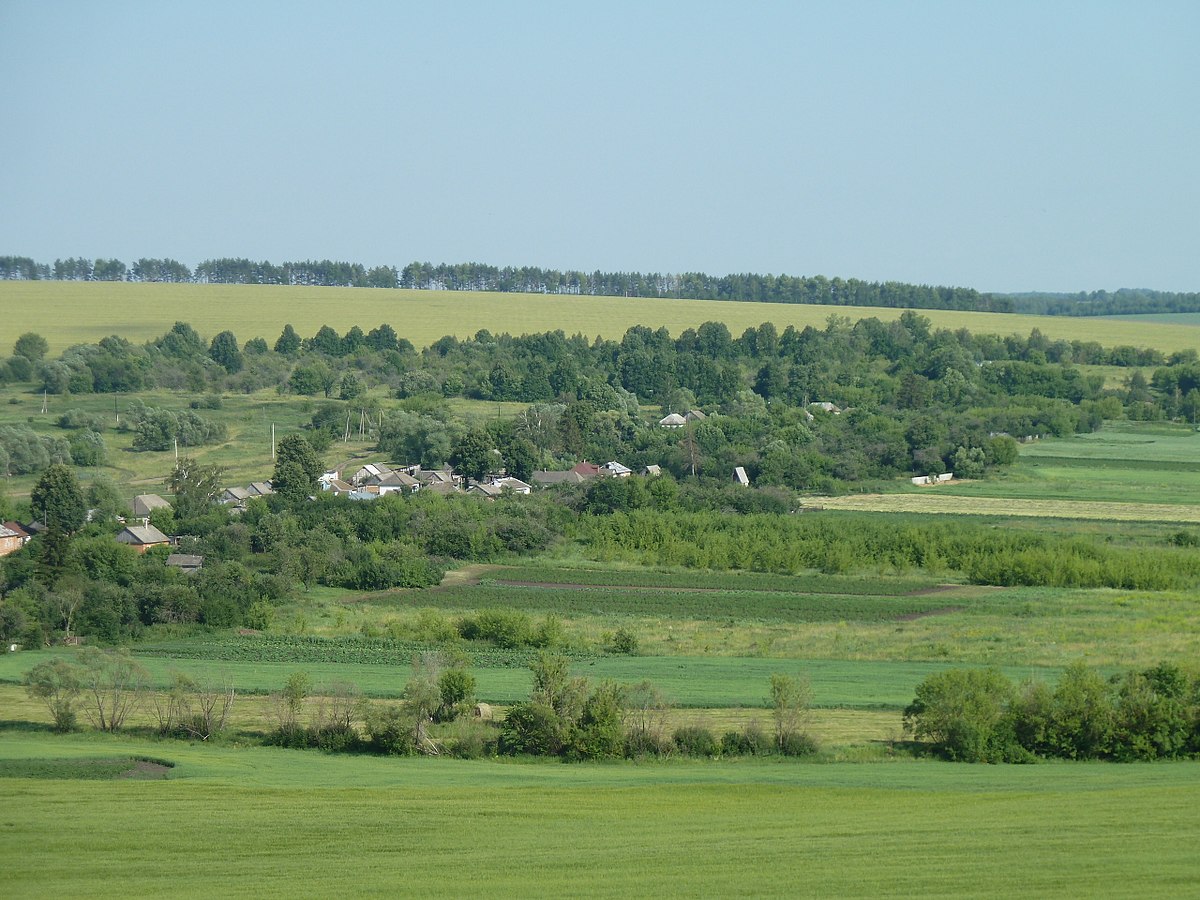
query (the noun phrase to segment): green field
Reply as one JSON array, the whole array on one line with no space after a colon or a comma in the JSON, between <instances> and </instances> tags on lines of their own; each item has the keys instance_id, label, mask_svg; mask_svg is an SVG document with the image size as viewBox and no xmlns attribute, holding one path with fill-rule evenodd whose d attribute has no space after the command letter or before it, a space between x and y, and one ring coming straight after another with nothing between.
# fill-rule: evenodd
<instances>
[{"instance_id":1,"label":"green field","mask_svg":"<svg viewBox=\"0 0 1200 900\"><path fill-rule=\"evenodd\" d=\"M899 708L911 701L916 684L928 674L950 667L942 662L811 660L724 657L607 657L576 661L572 671L597 681L606 679L631 684L650 679L676 706L696 708L767 707L770 674L779 673L808 677L813 687L815 705L826 707L853 708ZM220 659L218 650L199 658L138 654L138 661L148 670L155 687L168 688L176 670L200 678L229 678L240 691L261 694L279 689L291 672L305 671L317 685L349 680L371 697L398 697L410 676L410 666L356 663L245 661ZM478 696L484 701L506 705L528 698L531 684L530 672L521 668L476 666L472 670L478 681ZM18 681L29 668L57 651L34 651L0 657L0 681ZM1036 677L1052 681L1058 670L1018 666L1005 669L1012 678Z\"/></svg>"},{"instance_id":2,"label":"green field","mask_svg":"<svg viewBox=\"0 0 1200 900\"><path fill-rule=\"evenodd\" d=\"M466 338L481 329L518 334L560 329L569 334L618 338L632 325L665 326L674 334L707 321L724 321L734 335L770 320L782 331L786 325L823 327L830 315L891 320L903 311L898 309L718 301L257 285L134 284L99 282L0 281L0 304L5 310L6 333L0 339L6 347L22 332L35 331L46 337L54 354L74 343L93 342L114 333L138 342L160 336L179 320L187 321L207 337L229 328L243 341L259 335L273 341L289 321L302 336L312 335L325 323L343 332L356 323L365 329L387 322L419 348L449 333ZM1200 326L934 310L921 310L936 326L999 334L1027 334L1035 327L1052 339L1097 341L1106 346L1127 345L1154 347L1165 352L1200 347Z\"/></svg>"},{"instance_id":3,"label":"green field","mask_svg":"<svg viewBox=\"0 0 1200 900\"><path fill-rule=\"evenodd\" d=\"M897 481L895 495L853 495L820 501L826 507L901 512L928 512L985 515L1076 518L1197 524L1200 517L1200 431L1184 424L1108 421L1099 431L1060 438L1047 438L1021 446L1019 463L984 480L956 482L931 488L919 488Z\"/></svg>"},{"instance_id":4,"label":"green field","mask_svg":"<svg viewBox=\"0 0 1200 900\"><path fill-rule=\"evenodd\" d=\"M678 761L632 766L341 758L294 751L216 747L85 736L50 740L38 734L0 735L0 760L147 755L175 763L166 780L133 782L2 778L7 811L2 817L5 888L16 896L309 895L391 894L456 897L477 895L932 896L1185 896L1194 888L1200 785L1190 764L1127 766L1084 764L982 767L926 762L865 764L711 763Z\"/></svg>"}]
</instances>

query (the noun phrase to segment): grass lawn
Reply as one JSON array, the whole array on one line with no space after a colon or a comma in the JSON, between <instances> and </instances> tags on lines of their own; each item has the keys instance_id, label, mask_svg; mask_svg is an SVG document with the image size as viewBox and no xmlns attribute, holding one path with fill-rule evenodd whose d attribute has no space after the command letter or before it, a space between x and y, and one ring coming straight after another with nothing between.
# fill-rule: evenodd
<instances>
[{"instance_id":1,"label":"grass lawn","mask_svg":"<svg viewBox=\"0 0 1200 900\"><path fill-rule=\"evenodd\" d=\"M1190 764L1133 765L1053 764L1019 767L903 762L870 765L745 761L598 765L332 757L312 752L201 746L94 736L69 737L0 733L0 760L147 755L175 762L166 780L138 782L5 778L2 855L7 889L18 896L287 895L401 894L426 896L649 895L871 896L1183 896L1194 888L1200 785Z\"/></svg>"}]
</instances>

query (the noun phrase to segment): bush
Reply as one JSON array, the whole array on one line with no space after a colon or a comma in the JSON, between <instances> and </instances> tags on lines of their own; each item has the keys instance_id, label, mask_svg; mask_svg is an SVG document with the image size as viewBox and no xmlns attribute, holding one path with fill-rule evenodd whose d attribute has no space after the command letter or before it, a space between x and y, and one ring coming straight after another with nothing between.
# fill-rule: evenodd
<instances>
[{"instance_id":1,"label":"bush","mask_svg":"<svg viewBox=\"0 0 1200 900\"><path fill-rule=\"evenodd\" d=\"M500 752L511 755L559 755L564 746L564 726L562 720L552 707L537 702L516 703L509 711L500 728L499 747Z\"/></svg>"},{"instance_id":2,"label":"bush","mask_svg":"<svg viewBox=\"0 0 1200 900\"><path fill-rule=\"evenodd\" d=\"M607 651L614 654L627 655L633 655L637 653L639 646L639 641L635 634L622 626L614 632L607 643Z\"/></svg>"},{"instance_id":3,"label":"bush","mask_svg":"<svg viewBox=\"0 0 1200 900\"><path fill-rule=\"evenodd\" d=\"M495 756L498 750L499 734L494 727L476 721L461 721L447 739L449 754L460 759L478 759Z\"/></svg>"},{"instance_id":4,"label":"bush","mask_svg":"<svg viewBox=\"0 0 1200 900\"><path fill-rule=\"evenodd\" d=\"M819 749L815 739L805 733L792 732L785 735L779 743L778 749L782 756L797 757L811 755Z\"/></svg>"},{"instance_id":5,"label":"bush","mask_svg":"<svg viewBox=\"0 0 1200 900\"><path fill-rule=\"evenodd\" d=\"M533 631L531 620L529 616L521 612L499 609L486 609L480 611L473 617L465 617L458 622L458 630L461 637L468 640L489 640L500 648L511 649L529 645L532 641Z\"/></svg>"},{"instance_id":6,"label":"bush","mask_svg":"<svg viewBox=\"0 0 1200 900\"><path fill-rule=\"evenodd\" d=\"M728 755L767 755L773 752L775 748L775 742L763 730L760 724L756 721L750 721L741 732L735 731L728 732L721 738L721 753Z\"/></svg>"},{"instance_id":7,"label":"bush","mask_svg":"<svg viewBox=\"0 0 1200 900\"><path fill-rule=\"evenodd\" d=\"M718 755L718 745L712 733L706 727L693 725L678 728L673 735L674 743L681 753L694 757L714 757Z\"/></svg>"},{"instance_id":8,"label":"bush","mask_svg":"<svg viewBox=\"0 0 1200 900\"><path fill-rule=\"evenodd\" d=\"M1015 696L1015 690L1011 682L996 669L976 670L955 669L929 675L918 685L915 699L904 711L905 727L916 737L930 739L939 753L950 760L978 762L1014 761L1029 754L1018 745L1008 709Z\"/></svg>"},{"instance_id":9,"label":"bush","mask_svg":"<svg viewBox=\"0 0 1200 900\"><path fill-rule=\"evenodd\" d=\"M414 754L413 731L408 716L403 708L393 705L372 707L368 712L366 719L366 726L369 749L377 753L388 755L410 755Z\"/></svg>"}]
</instances>

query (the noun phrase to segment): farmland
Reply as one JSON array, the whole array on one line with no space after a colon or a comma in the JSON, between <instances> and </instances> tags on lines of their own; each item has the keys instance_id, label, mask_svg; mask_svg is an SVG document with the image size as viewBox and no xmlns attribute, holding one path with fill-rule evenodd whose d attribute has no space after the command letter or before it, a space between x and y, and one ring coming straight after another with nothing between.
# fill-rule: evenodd
<instances>
[{"instance_id":1,"label":"farmland","mask_svg":"<svg viewBox=\"0 0 1200 900\"><path fill-rule=\"evenodd\" d=\"M769 320L781 331L788 325L823 327L830 316L892 320L903 312L899 309L719 301L350 288L249 285L141 284L94 282L0 281L0 303L6 311L7 342L26 331L44 332L54 353L76 343L93 342L114 333L139 342L161 335L182 318L207 337L228 328L243 340L259 335L272 341L287 321L302 334L311 334L327 323L341 331L356 323L365 329L386 321L419 348L449 333L465 338L482 329L518 334L560 329L567 333L618 338L632 325L665 326L674 334L707 321L724 321L734 335ZM1167 353L1200 345L1199 326L1118 320L1028 316L923 309L937 327L1003 335L1029 333L1034 327L1052 339L1097 341L1106 346L1127 345L1154 347ZM62 323L51 330L46 322Z\"/></svg>"},{"instance_id":2,"label":"farmland","mask_svg":"<svg viewBox=\"0 0 1200 900\"><path fill-rule=\"evenodd\" d=\"M729 493L727 452L720 474L696 485L675 471L692 507L631 507L594 505L586 493L503 498L494 505L420 495L361 504L257 504L238 518L198 524L210 571L240 572L245 591L283 587L257 603L256 620L161 617L140 608L145 559L127 572L134 611L127 641L160 701L182 673L200 682L228 681L240 695L227 731L202 744L158 737L152 711L141 709L121 735L49 735L50 712L17 684L36 663L79 656L62 647L0 655L0 784L22 804L4 827L22 895L68 891L161 892L287 892L301 874L312 892L397 890L448 895L487 891L587 893L980 894L1015 885L1032 893L1079 892L1146 880L1169 895L1189 873L1196 791L1190 765L958 767L912 755L900 718L922 680L965 666L989 666L1013 681L1055 685L1069 663L1082 662L1103 676L1200 654L1200 597L1194 589L1200 435L1184 424L1109 421L1099 431L1022 445L1017 463L927 491L885 478L839 480L840 496L802 495L773 482L767 513ZM809 761L728 755L720 760L645 757L638 763L560 765L508 759L418 759L263 748L279 693L289 678L304 674L313 684L310 706L349 682L367 699L352 721L363 732L371 710L404 709L423 653L463 663L475 680L474 696L503 715L532 696L532 664L546 645L565 656L568 674L596 686L650 682L662 693L668 730L691 725L721 735L771 720L771 676L789 676L813 691L804 727L820 748ZM892 318L900 311L680 301L261 287L0 283L14 331L42 331L55 349L115 332L139 340L158 336L184 317L208 337L221 328L273 340L287 320L309 336L337 310L337 328L388 322L419 347L449 332L575 330L618 337L635 321L679 329L720 318L733 334L763 321L823 327L829 315ZM377 356L327 356L326 363L361 377L381 434L335 440L323 464L382 459L383 416L445 416L457 431L507 428L529 403L475 398L516 356L463 371L456 391L405 397L399 368L424 364L410 351L388 375ZM184 450L237 484L271 476L270 431L304 435L324 400L287 393L289 373L304 361L272 356L282 381L239 393L219 370L201 393L220 398L202 416L225 429L226 440ZM125 495L163 489L175 453L133 450L133 434L113 427L133 394L39 394L28 382L0 388L0 422L58 438L63 412L99 417L108 464L80 474L108 476ZM316 530L340 562L429 556L430 521L469 537L436 561L444 583L423 589L297 577L297 559ZM1039 328L1045 335L1178 349L1196 345L1199 332L1167 326L928 312L934 325L1005 334ZM795 416L783 457L861 416L802 422L798 411L739 391L757 372L749 356L726 402L746 415L714 414L709 429ZM654 427L660 408L626 403L624 451L683 455ZM135 396L149 407L180 408L193 397L149 384ZM1003 580L1017 564L979 565L1001 544L1030 564L1029 580ZM148 759L173 763L146 783L113 777ZM1096 365L1092 390L1120 388L1131 369ZM9 502L28 494L36 475L8 479ZM487 616L512 627L502 635L471 636ZM1069 558L1079 564L1057 583L1041 576ZM528 540L517 550L490 540L503 530ZM1099 573L1110 580L1070 582L1071 571ZM441 741L462 725L458 722L434 726ZM54 810L80 809L65 828ZM50 865L71 846L73 867ZM70 325L45 328L47 309ZM967 376L983 379L988 367L967 364ZM727 437L707 432L714 455ZM714 855L712 834L728 835Z\"/></svg>"},{"instance_id":3,"label":"farmland","mask_svg":"<svg viewBox=\"0 0 1200 900\"><path fill-rule=\"evenodd\" d=\"M1062 438L1046 438L1021 446L1020 463L1000 476L980 481L956 482L931 489L898 484L899 493L858 495L824 499L820 502L828 508L918 513L951 513L993 516L1022 516L1131 522L1200 523L1200 433L1188 425L1165 423L1108 422L1099 431Z\"/></svg>"}]
</instances>

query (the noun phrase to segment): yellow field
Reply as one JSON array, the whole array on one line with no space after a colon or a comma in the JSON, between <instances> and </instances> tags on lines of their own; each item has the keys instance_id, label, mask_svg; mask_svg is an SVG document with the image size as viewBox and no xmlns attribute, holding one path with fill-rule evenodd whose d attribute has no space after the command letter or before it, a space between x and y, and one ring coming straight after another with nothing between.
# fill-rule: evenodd
<instances>
[{"instance_id":1,"label":"yellow field","mask_svg":"<svg viewBox=\"0 0 1200 900\"><path fill-rule=\"evenodd\" d=\"M632 325L665 326L674 334L707 321L724 321L736 337L747 327L771 321L781 330L788 325L823 327L829 316L896 318L902 311L893 309L687 300L313 287L221 285L34 282L0 282L0 308L4 312L0 348L7 349L21 332L34 331L47 337L53 354L74 343L93 342L112 333L140 342L162 334L176 321L188 321L205 337L230 328L242 341L259 335L272 344L285 323L291 323L302 336L311 336L325 323L343 333L356 323L365 330L386 322L420 348L449 333L466 338L481 329L517 334L559 329L588 336L619 337ZM1106 346L1122 344L1155 347L1165 352L1200 347L1200 326L929 310L921 310L936 326L998 334L1027 333L1035 327L1051 338L1094 340Z\"/></svg>"},{"instance_id":2,"label":"yellow field","mask_svg":"<svg viewBox=\"0 0 1200 900\"><path fill-rule=\"evenodd\" d=\"M1164 504L1101 502L1066 500L1042 500L987 497L968 497L937 493L931 488L929 493L877 494L859 494L836 497L823 497L817 501L823 508L884 512L987 515L1178 523L1200 523L1200 507Z\"/></svg>"}]
</instances>

